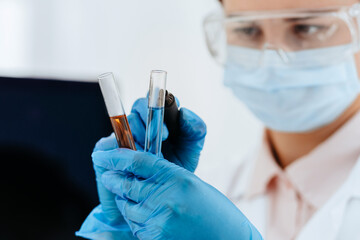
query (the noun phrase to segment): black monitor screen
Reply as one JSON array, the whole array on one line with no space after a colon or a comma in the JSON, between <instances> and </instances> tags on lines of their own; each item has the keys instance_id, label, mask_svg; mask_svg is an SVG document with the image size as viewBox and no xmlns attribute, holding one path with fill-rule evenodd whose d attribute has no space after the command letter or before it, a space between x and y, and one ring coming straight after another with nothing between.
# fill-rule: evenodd
<instances>
[{"instance_id":1,"label":"black monitor screen","mask_svg":"<svg viewBox=\"0 0 360 240\"><path fill-rule=\"evenodd\" d=\"M95 179L91 158L92 149L97 141L102 137L109 135L112 131L98 84L92 83L39 79L11 78L1 77L0 82L0 107L1 111L0 126L0 158L2 163L1 188L4 192L3 206L8 206L1 218L7 221L0 224L8 229L0 232L0 239L74 239L74 230L77 230L88 213L98 202Z\"/></svg>"}]
</instances>

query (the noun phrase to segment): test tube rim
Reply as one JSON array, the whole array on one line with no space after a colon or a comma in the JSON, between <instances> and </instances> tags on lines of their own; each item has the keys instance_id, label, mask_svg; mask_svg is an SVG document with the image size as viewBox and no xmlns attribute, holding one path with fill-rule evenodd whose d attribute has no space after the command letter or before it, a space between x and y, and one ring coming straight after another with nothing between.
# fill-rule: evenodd
<instances>
[{"instance_id":1,"label":"test tube rim","mask_svg":"<svg viewBox=\"0 0 360 240\"><path fill-rule=\"evenodd\" d=\"M115 80L115 77L113 73L114 72L106 72L101 74L97 77L98 79L99 80L104 79L109 76L112 75Z\"/></svg>"},{"instance_id":2,"label":"test tube rim","mask_svg":"<svg viewBox=\"0 0 360 240\"><path fill-rule=\"evenodd\" d=\"M167 74L167 71L161 70L152 70L151 73L162 73Z\"/></svg>"},{"instance_id":3,"label":"test tube rim","mask_svg":"<svg viewBox=\"0 0 360 240\"><path fill-rule=\"evenodd\" d=\"M167 71L161 70L153 70L150 72L159 73L167 73Z\"/></svg>"}]
</instances>

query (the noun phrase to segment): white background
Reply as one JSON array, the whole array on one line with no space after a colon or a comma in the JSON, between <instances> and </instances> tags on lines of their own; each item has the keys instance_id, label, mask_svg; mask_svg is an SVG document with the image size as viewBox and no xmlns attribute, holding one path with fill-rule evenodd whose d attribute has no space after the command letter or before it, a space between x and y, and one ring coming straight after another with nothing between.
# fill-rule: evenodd
<instances>
[{"instance_id":1,"label":"white background","mask_svg":"<svg viewBox=\"0 0 360 240\"><path fill-rule=\"evenodd\" d=\"M122 97L127 113L136 99L145 95L148 87L150 70L161 69L168 71L168 89L180 99L181 105L192 110L204 119L208 127L208 135L197 173L201 177L213 184L223 176L215 173L220 166L227 164L227 159L239 159L259 138L261 126L248 112L242 104L222 84L222 68L215 63L208 54L202 32L202 20L206 14L219 8L217 0L184 0L178 1L158 0L9 0L0 0L0 74L7 76L32 76L83 81L96 81L96 76L103 72L113 71L121 81Z\"/></svg>"}]
</instances>

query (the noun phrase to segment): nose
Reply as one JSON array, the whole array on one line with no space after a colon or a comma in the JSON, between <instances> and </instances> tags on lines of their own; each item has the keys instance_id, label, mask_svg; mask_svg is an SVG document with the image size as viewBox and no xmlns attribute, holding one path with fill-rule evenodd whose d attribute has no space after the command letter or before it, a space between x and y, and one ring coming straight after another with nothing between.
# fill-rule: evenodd
<instances>
[{"instance_id":1,"label":"nose","mask_svg":"<svg viewBox=\"0 0 360 240\"><path fill-rule=\"evenodd\" d=\"M286 44L286 30L284 24L281 24L281 20L264 20L263 25L262 23L263 29L262 29L264 36L264 44L262 50L263 50L263 54L262 59L264 58L267 51L265 50L275 51L280 58L284 63L289 63L289 57L286 51L289 48Z\"/></svg>"},{"instance_id":2,"label":"nose","mask_svg":"<svg viewBox=\"0 0 360 240\"><path fill-rule=\"evenodd\" d=\"M272 46L283 49L287 49L286 42L286 30L287 32L286 26L281 19L266 19L268 20L263 20L262 25L262 29L264 37L264 43L269 45Z\"/></svg>"}]
</instances>

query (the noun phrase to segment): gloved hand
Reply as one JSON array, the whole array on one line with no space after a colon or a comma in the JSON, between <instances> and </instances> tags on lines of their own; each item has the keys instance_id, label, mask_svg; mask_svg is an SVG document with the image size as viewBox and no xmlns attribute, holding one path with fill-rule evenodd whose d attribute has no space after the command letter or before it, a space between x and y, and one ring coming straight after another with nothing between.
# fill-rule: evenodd
<instances>
[{"instance_id":1,"label":"gloved hand","mask_svg":"<svg viewBox=\"0 0 360 240\"><path fill-rule=\"evenodd\" d=\"M105 239L117 239L123 237L120 239L133 239L131 232L118 209L115 202L115 195L106 189L105 189L100 180L102 175L105 170L101 167L94 165L99 198L101 204L91 213L83 224L79 232L75 233L79 236L95 239L102 239L99 235L112 234ZM168 157L169 160L193 172L198 164L200 153L203 147L206 133L206 125L199 117L189 110L182 108L180 111L180 117L179 121L180 127L180 135L175 145L169 142L165 142L162 147L164 156ZM147 99L143 98L136 101L133 106L131 113L128 117L129 124L138 150L143 150L145 138L145 134L147 111ZM104 151L118 148L117 142L114 133L108 137L102 138L96 145L93 152ZM168 136L168 130L164 124L163 135L164 142Z\"/></svg>"},{"instance_id":2,"label":"gloved hand","mask_svg":"<svg viewBox=\"0 0 360 240\"><path fill-rule=\"evenodd\" d=\"M198 164L201 150L202 152L206 134L206 125L195 113L185 108L181 108L180 111L179 122L180 128L179 135L174 143L166 141L169 133L165 123L163 129L163 140L162 153L164 158L192 172L194 172ZM136 144L137 150L141 150L144 149L146 124L147 118L148 102L147 98L141 98L135 102L132 108L131 113L128 117L129 124Z\"/></svg>"},{"instance_id":3,"label":"gloved hand","mask_svg":"<svg viewBox=\"0 0 360 240\"><path fill-rule=\"evenodd\" d=\"M134 235L140 239L228 239L262 239L260 234L235 205L222 194L214 188L201 180L189 171L165 160L149 153L138 152L127 149L114 149L116 150L94 152L92 156L95 165L110 170L102 174L101 180L105 187L116 194L116 204L128 223Z\"/></svg>"},{"instance_id":4,"label":"gloved hand","mask_svg":"<svg viewBox=\"0 0 360 240\"><path fill-rule=\"evenodd\" d=\"M133 235L127 223L118 209L115 200L115 195L104 187L101 181L101 177L103 173L108 170L101 167L94 165L97 187L100 203L89 215L85 221L82 225L80 230L75 235L91 239L104 239L108 240L113 239L136 239ZM104 151L116 149L118 146L113 132L109 137L103 138L97 142L93 151L95 152L100 151Z\"/></svg>"}]
</instances>

